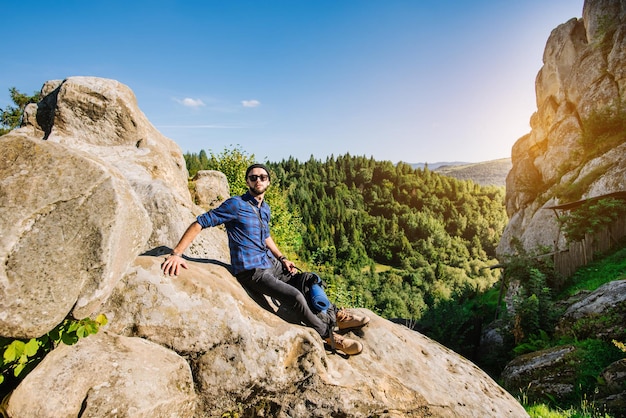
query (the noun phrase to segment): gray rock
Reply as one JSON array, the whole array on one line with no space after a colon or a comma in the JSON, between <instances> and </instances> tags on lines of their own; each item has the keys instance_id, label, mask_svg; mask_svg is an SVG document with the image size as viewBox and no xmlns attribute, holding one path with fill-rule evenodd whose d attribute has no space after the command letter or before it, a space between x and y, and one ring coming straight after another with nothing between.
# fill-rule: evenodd
<instances>
[{"instance_id":1,"label":"gray rock","mask_svg":"<svg viewBox=\"0 0 626 418\"><path fill-rule=\"evenodd\" d=\"M605 284L569 306L559 320L555 331L557 336L569 336L581 339L594 337L609 341L613 339L621 341L626 337L626 331L623 326L626 321L626 280L617 280Z\"/></svg>"},{"instance_id":2,"label":"gray rock","mask_svg":"<svg viewBox=\"0 0 626 418\"><path fill-rule=\"evenodd\" d=\"M18 134L10 133L0 139L0 194L2 202L0 209L0 327L0 335L15 338L32 338L42 336L63 320L70 311L79 319L93 314L106 299L147 239L151 226L146 212L127 182L118 171L96 157L53 143L25 138Z\"/></svg>"},{"instance_id":3,"label":"gray rock","mask_svg":"<svg viewBox=\"0 0 626 418\"><path fill-rule=\"evenodd\" d=\"M578 365L568 361L568 355L576 349L572 346L563 346L535 352L517 357L508 364L503 371L501 376L504 386L513 393L524 393L534 399L540 399L547 394L559 400L572 394L575 389L576 369Z\"/></svg>"},{"instance_id":4,"label":"gray rock","mask_svg":"<svg viewBox=\"0 0 626 418\"><path fill-rule=\"evenodd\" d=\"M613 308L618 304L626 301L626 280L616 280L603 285L579 301L571 305L566 311L562 317L566 318L578 319L584 316L594 315L603 313Z\"/></svg>"},{"instance_id":5,"label":"gray rock","mask_svg":"<svg viewBox=\"0 0 626 418\"><path fill-rule=\"evenodd\" d=\"M197 204L206 210L209 210L218 206L224 201L230 197L230 193L227 179L224 173L214 170L199 170L192 180L195 187L195 203Z\"/></svg>"},{"instance_id":6,"label":"gray rock","mask_svg":"<svg viewBox=\"0 0 626 418\"><path fill-rule=\"evenodd\" d=\"M194 416L196 401L191 371L186 361L175 353L163 347L142 339L117 336L101 332L96 335L81 340L74 346L61 345L50 353L34 371L30 373L12 394L8 403L7 413L13 418L101 417L190 418Z\"/></svg>"},{"instance_id":7,"label":"gray rock","mask_svg":"<svg viewBox=\"0 0 626 418\"><path fill-rule=\"evenodd\" d=\"M621 359L611 364L602 372L601 377L604 384L599 386L598 398L597 403L605 406L617 418L621 418L626 416L626 386L624 383L626 380L626 359Z\"/></svg>"},{"instance_id":8,"label":"gray rock","mask_svg":"<svg viewBox=\"0 0 626 418\"><path fill-rule=\"evenodd\" d=\"M366 310L359 311L371 317L371 323L361 332L348 334L364 344L363 354L348 358L325 350L322 340L312 329L285 322L253 301L223 266L204 262L189 262L189 268L175 278L164 277L160 269L162 258L142 256L116 288L104 310L110 319L109 332L148 339L183 354L190 360L199 397L200 416L218 416L227 411L236 411L239 403L250 409L263 406L269 416L301 417L338 415L359 417L376 416L433 416L442 417L527 416L520 404L480 369L459 355L420 334L381 318Z\"/></svg>"},{"instance_id":9,"label":"gray rock","mask_svg":"<svg viewBox=\"0 0 626 418\"><path fill-rule=\"evenodd\" d=\"M163 245L174 245L189 225L204 210L193 205L188 187L188 175L182 152L177 144L157 131L139 108L134 95L130 88L114 80L92 77L70 77L61 81L57 80L48 82L42 88L42 101L37 105L30 105L25 127L19 129L31 136L62 144L71 149L78 149L95 156L115 167L127 180L142 203L152 222L151 237L144 243L143 252ZM209 256L228 262L229 252L223 234L208 233L209 238L195 243L190 252L196 255Z\"/></svg>"}]
</instances>

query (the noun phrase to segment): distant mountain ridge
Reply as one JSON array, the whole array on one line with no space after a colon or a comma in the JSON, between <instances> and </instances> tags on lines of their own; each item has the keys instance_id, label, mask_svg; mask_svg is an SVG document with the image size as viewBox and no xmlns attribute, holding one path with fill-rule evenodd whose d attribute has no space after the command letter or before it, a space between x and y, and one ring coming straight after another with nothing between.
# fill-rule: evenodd
<instances>
[{"instance_id":1,"label":"distant mountain ridge","mask_svg":"<svg viewBox=\"0 0 626 418\"><path fill-rule=\"evenodd\" d=\"M423 168L427 166L431 170L440 174L456 178L460 180L471 180L478 184L483 185L505 186L507 176L512 167L512 162L510 157L477 163L459 162L418 163L410 164L414 168Z\"/></svg>"},{"instance_id":2,"label":"distant mountain ridge","mask_svg":"<svg viewBox=\"0 0 626 418\"><path fill-rule=\"evenodd\" d=\"M435 170L440 167L445 166L450 166L463 165L472 164L468 162L464 162L456 161L454 162L447 162L425 163L410 163L411 167L415 169L419 168L424 169L427 165L430 170Z\"/></svg>"}]
</instances>

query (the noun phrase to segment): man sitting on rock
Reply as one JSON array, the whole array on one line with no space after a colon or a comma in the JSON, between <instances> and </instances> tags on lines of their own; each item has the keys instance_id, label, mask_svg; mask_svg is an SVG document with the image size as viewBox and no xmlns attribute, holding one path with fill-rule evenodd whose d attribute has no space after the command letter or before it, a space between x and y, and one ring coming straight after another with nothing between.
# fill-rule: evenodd
<instances>
[{"instance_id":1,"label":"man sitting on rock","mask_svg":"<svg viewBox=\"0 0 626 418\"><path fill-rule=\"evenodd\" d=\"M316 330L327 343L348 355L359 354L362 350L362 343L335 333L329 325L323 321L310 309L303 293L289 283L297 271L294 263L286 259L270 235L270 207L264 200L265 193L270 184L269 170L263 164L254 164L246 169L246 183L249 189L245 194L229 198L218 207L201 215L189 226L176 246L162 265L163 273L171 275L178 275L180 268L188 268L182 255L202 229L224 224L227 232L233 273L240 283L245 287L280 301L281 306L291 307L298 321ZM370 319L365 316L360 316L341 308L337 313L337 325L340 330L360 328L366 325Z\"/></svg>"}]
</instances>

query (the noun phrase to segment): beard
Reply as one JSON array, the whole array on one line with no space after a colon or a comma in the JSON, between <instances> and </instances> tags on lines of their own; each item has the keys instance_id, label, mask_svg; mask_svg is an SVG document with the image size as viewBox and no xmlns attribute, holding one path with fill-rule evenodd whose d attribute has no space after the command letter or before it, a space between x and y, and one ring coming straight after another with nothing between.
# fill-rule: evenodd
<instances>
[{"instance_id":1,"label":"beard","mask_svg":"<svg viewBox=\"0 0 626 418\"><path fill-rule=\"evenodd\" d=\"M264 194L267 189L268 185L264 184L259 185L249 186L249 190L252 195L254 196L258 196Z\"/></svg>"}]
</instances>

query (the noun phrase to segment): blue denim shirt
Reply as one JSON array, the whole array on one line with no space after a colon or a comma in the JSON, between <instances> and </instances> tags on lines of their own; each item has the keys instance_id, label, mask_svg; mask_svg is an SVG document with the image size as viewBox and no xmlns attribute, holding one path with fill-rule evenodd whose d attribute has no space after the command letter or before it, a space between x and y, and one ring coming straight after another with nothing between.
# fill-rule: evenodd
<instances>
[{"instance_id":1,"label":"blue denim shirt","mask_svg":"<svg viewBox=\"0 0 626 418\"><path fill-rule=\"evenodd\" d=\"M243 195L229 198L218 207L197 217L198 223L204 228L217 226L221 224L225 225L228 237L232 269L235 275L241 272L258 268L269 268L273 266L265 241L270 235L270 217L271 213L269 205L263 200L261 207L257 207L257 202L249 192Z\"/></svg>"}]
</instances>

